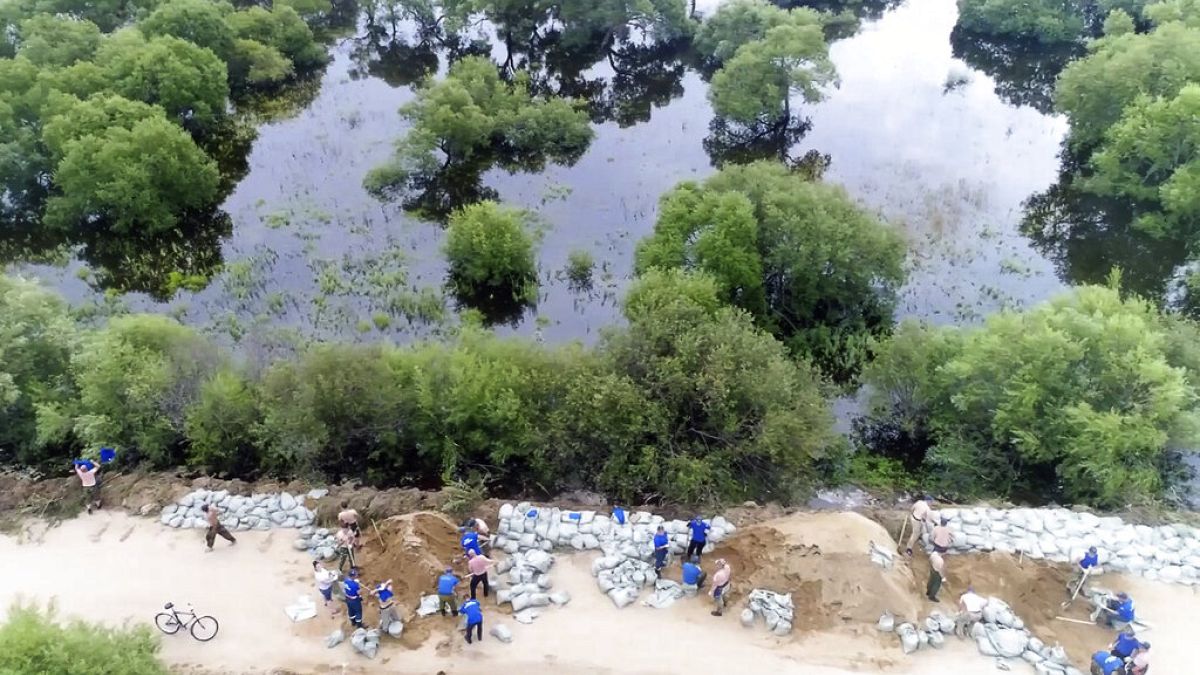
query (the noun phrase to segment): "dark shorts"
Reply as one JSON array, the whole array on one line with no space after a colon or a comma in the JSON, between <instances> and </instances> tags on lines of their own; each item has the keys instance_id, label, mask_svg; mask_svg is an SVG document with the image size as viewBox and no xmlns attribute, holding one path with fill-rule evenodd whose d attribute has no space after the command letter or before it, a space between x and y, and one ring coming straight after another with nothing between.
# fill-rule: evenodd
<instances>
[{"instance_id":1,"label":"dark shorts","mask_svg":"<svg viewBox=\"0 0 1200 675\"><path fill-rule=\"evenodd\" d=\"M721 597L728 588L729 584L727 583L722 585L715 588L714 591L714 597Z\"/></svg>"},{"instance_id":2,"label":"dark shorts","mask_svg":"<svg viewBox=\"0 0 1200 675\"><path fill-rule=\"evenodd\" d=\"M319 588L318 589L325 601L332 601L332 587L323 589Z\"/></svg>"}]
</instances>

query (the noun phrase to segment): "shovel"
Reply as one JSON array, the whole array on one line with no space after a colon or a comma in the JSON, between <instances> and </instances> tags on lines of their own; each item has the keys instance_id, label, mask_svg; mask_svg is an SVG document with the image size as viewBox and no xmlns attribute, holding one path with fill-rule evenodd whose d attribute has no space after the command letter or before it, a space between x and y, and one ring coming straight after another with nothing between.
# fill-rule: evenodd
<instances>
[{"instance_id":1,"label":"shovel","mask_svg":"<svg viewBox=\"0 0 1200 675\"><path fill-rule=\"evenodd\" d=\"M1074 589L1069 599L1061 604L1060 606L1063 610L1069 607L1077 597L1091 572L1091 568L1086 568L1080 580Z\"/></svg>"}]
</instances>

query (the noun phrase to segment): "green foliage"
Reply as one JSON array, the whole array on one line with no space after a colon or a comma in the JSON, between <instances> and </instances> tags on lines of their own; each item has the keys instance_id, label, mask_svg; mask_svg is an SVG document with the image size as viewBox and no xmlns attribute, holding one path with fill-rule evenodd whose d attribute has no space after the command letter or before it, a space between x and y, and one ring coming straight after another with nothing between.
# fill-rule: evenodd
<instances>
[{"instance_id":1,"label":"green foliage","mask_svg":"<svg viewBox=\"0 0 1200 675\"><path fill-rule=\"evenodd\" d=\"M214 348L192 330L166 317L155 315L130 315L112 319L105 328L85 336L71 359L71 371L80 394L74 416L74 431L86 444L133 448L157 466L171 466L178 458L178 450L183 437L187 411L197 400L207 374L219 360Z\"/></svg>"},{"instance_id":2,"label":"green foliage","mask_svg":"<svg viewBox=\"0 0 1200 675\"><path fill-rule=\"evenodd\" d=\"M149 38L160 36L172 36L186 40L200 47L208 48L222 60L228 61L232 54L234 43L234 34L226 19L233 11L232 5L212 0L169 0L158 5L156 9L137 24L141 32Z\"/></svg>"},{"instance_id":3,"label":"green foliage","mask_svg":"<svg viewBox=\"0 0 1200 675\"><path fill-rule=\"evenodd\" d=\"M828 50L819 16L811 12L801 14L793 13L794 17L807 17L804 21L794 21L769 29L763 38L741 46L719 71L713 75L709 98L717 115L745 125L790 117L790 95L800 92L808 103L821 99L820 87L836 80L836 71L828 56Z\"/></svg>"},{"instance_id":4,"label":"green foliage","mask_svg":"<svg viewBox=\"0 0 1200 675\"><path fill-rule=\"evenodd\" d=\"M458 292L465 295L507 290L518 296L526 296L530 285L536 285L537 277L535 241L526 222L528 216L524 211L487 201L465 207L451 216L447 233L445 252L449 261L451 282Z\"/></svg>"},{"instance_id":5,"label":"green foliage","mask_svg":"<svg viewBox=\"0 0 1200 675\"><path fill-rule=\"evenodd\" d=\"M166 36L143 39L138 32L127 29L105 41L97 52L96 61L110 79L112 91L127 98L161 106L187 126L203 130L209 130L223 113L228 93L226 66L212 51L176 37Z\"/></svg>"},{"instance_id":6,"label":"green foliage","mask_svg":"<svg viewBox=\"0 0 1200 675\"><path fill-rule=\"evenodd\" d=\"M1067 115L1071 125L1070 146L1080 152L1090 150L1100 143L1106 131L1118 121L1124 112L1140 95L1174 97L1188 82L1200 82L1200 31L1177 23L1168 23L1147 34L1123 34L1103 38L1095 42L1088 56L1070 63L1059 77L1055 98L1056 106Z\"/></svg>"},{"instance_id":7,"label":"green foliage","mask_svg":"<svg viewBox=\"0 0 1200 675\"><path fill-rule=\"evenodd\" d=\"M254 431L261 418L254 384L234 370L224 369L217 372L201 386L196 402L186 412L184 427L188 442L187 461L189 465L207 467L210 471L224 472L240 476L252 475L260 466L259 450L254 442Z\"/></svg>"},{"instance_id":8,"label":"green foliage","mask_svg":"<svg viewBox=\"0 0 1200 675\"><path fill-rule=\"evenodd\" d=\"M1160 26L1174 21L1193 28L1200 28L1200 4L1195 0L1161 0L1161 1L1144 5L1143 16L1153 24Z\"/></svg>"},{"instance_id":9,"label":"green foliage","mask_svg":"<svg viewBox=\"0 0 1200 675\"><path fill-rule=\"evenodd\" d=\"M732 58L738 49L747 44L763 39L771 28L788 24L803 26L821 22L819 16L812 9L800 8L788 11L764 0L733 0L721 4L713 15L705 20L697 31L693 44L696 51L711 64L719 65Z\"/></svg>"},{"instance_id":10,"label":"green foliage","mask_svg":"<svg viewBox=\"0 0 1200 675\"><path fill-rule=\"evenodd\" d=\"M130 127L111 126L98 135L89 135L67 142L53 179L60 192L48 199L44 221L47 225L66 229L91 220L103 219L119 232L160 232L174 228L182 213L199 210L211 204L216 198L220 176L215 162L208 158L178 126L156 116L134 122Z\"/></svg>"},{"instance_id":11,"label":"green foliage","mask_svg":"<svg viewBox=\"0 0 1200 675\"><path fill-rule=\"evenodd\" d=\"M1078 40L1083 36L1085 25L1085 7L1077 0L958 0L960 26L975 33L1023 38L1048 44Z\"/></svg>"},{"instance_id":12,"label":"green foliage","mask_svg":"<svg viewBox=\"0 0 1200 675\"><path fill-rule=\"evenodd\" d=\"M958 495L1003 494L1059 495L1066 500L1111 508L1155 498L1165 487L1160 468L1169 447L1190 447L1197 434L1195 360L1184 361L1171 325L1143 300L1122 300L1114 289L1083 287L1024 313L1002 312L975 329L905 327L880 349L880 358L867 369L865 378L874 391L875 414L898 417L903 426L929 428L931 445L923 467L938 486Z\"/></svg>"},{"instance_id":13,"label":"green foliage","mask_svg":"<svg viewBox=\"0 0 1200 675\"><path fill-rule=\"evenodd\" d=\"M236 81L255 87L262 87L278 84L287 80L294 74L293 62L275 48L253 40L239 39L234 41L228 66L231 77Z\"/></svg>"},{"instance_id":14,"label":"green foliage","mask_svg":"<svg viewBox=\"0 0 1200 675\"><path fill-rule=\"evenodd\" d=\"M569 281L577 286L587 286L591 284L595 261L589 250L577 249L569 253L565 272Z\"/></svg>"},{"instance_id":15,"label":"green foliage","mask_svg":"<svg viewBox=\"0 0 1200 675\"><path fill-rule=\"evenodd\" d=\"M257 6L235 12L226 18L236 38L253 40L274 48L291 60L297 71L306 70L325 63L327 56L324 50L315 40L310 28L294 9L278 2L270 11Z\"/></svg>"},{"instance_id":16,"label":"green foliage","mask_svg":"<svg viewBox=\"0 0 1200 675\"><path fill-rule=\"evenodd\" d=\"M900 460L860 452L851 456L847 469L846 482L876 493L887 492L914 492L920 488L917 477L908 472Z\"/></svg>"},{"instance_id":17,"label":"green foliage","mask_svg":"<svg viewBox=\"0 0 1200 675\"><path fill-rule=\"evenodd\" d=\"M32 607L14 606L9 610L6 622L0 625L0 673L12 674L27 673L53 673L57 675L98 675L104 673L121 673L125 675L166 675L169 671L158 659L159 641L148 626L114 629L79 621L59 624L52 611L44 612Z\"/></svg>"},{"instance_id":18,"label":"green foliage","mask_svg":"<svg viewBox=\"0 0 1200 675\"><path fill-rule=\"evenodd\" d=\"M20 54L39 67L54 66L68 66L78 61L90 59L100 44L101 33L99 27L89 21L39 14L28 19L21 23Z\"/></svg>"},{"instance_id":19,"label":"green foliage","mask_svg":"<svg viewBox=\"0 0 1200 675\"><path fill-rule=\"evenodd\" d=\"M1167 234L1188 240L1197 234L1196 224L1200 222L1200 84L1188 84L1173 98L1140 97L1127 108L1118 122L1107 130L1103 144L1091 161L1096 173L1084 183L1086 189L1098 194L1125 197L1137 203L1160 207L1161 211L1154 211L1139 219L1138 225L1156 234Z\"/></svg>"},{"instance_id":20,"label":"green foliage","mask_svg":"<svg viewBox=\"0 0 1200 675\"><path fill-rule=\"evenodd\" d=\"M383 198L408 190L425 181L442 165L439 155L449 164L473 162L482 167L496 163L511 171L519 170L538 171L549 161L566 164L573 163L587 147L593 136L586 113L576 101L560 98L536 98L529 92L529 74L520 71L509 84L501 79L495 65L485 57L471 56L454 63L445 79L422 87L416 99L401 109L401 115L412 124L412 131L397 144L397 152L391 162L372 170L365 179L366 189L378 197Z\"/></svg>"},{"instance_id":21,"label":"green foliage","mask_svg":"<svg viewBox=\"0 0 1200 675\"><path fill-rule=\"evenodd\" d=\"M6 456L26 464L40 464L43 460L64 459L63 455L49 456L43 455L43 445L37 437L36 410L39 405L51 405L63 401L70 395L69 364L78 334L74 322L70 319L66 305L59 296L42 288L36 283L13 277L0 276L0 457Z\"/></svg>"},{"instance_id":22,"label":"green foliage","mask_svg":"<svg viewBox=\"0 0 1200 675\"><path fill-rule=\"evenodd\" d=\"M684 183L664 196L654 234L639 243L635 265L639 275L653 268L701 269L715 278L723 300L748 310L759 325L781 339L794 353L809 356L823 371L841 382L851 379L866 356L866 338L890 330L896 291L904 279L905 245L898 234L855 205L841 188L803 179L780 164L763 162L726 168L703 184Z\"/></svg>"},{"instance_id":23,"label":"green foliage","mask_svg":"<svg viewBox=\"0 0 1200 675\"><path fill-rule=\"evenodd\" d=\"M1126 12L1122 9L1118 8L1111 11L1105 18L1102 31L1104 36L1110 37L1130 34L1136 31L1136 27L1133 18Z\"/></svg>"}]
</instances>

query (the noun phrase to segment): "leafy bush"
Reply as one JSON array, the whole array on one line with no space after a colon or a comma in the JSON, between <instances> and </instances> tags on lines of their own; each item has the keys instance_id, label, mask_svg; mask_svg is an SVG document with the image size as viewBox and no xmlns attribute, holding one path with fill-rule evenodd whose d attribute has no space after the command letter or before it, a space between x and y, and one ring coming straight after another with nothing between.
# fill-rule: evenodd
<instances>
[{"instance_id":1,"label":"leafy bush","mask_svg":"<svg viewBox=\"0 0 1200 675\"><path fill-rule=\"evenodd\" d=\"M114 673L125 675L165 675L169 671L157 658L159 642L148 626L142 625L132 628L112 629L75 620L64 625L57 622L52 611L44 612L34 608L17 606L10 608L6 622L0 625L0 673L53 673L57 675L100 675Z\"/></svg>"},{"instance_id":2,"label":"leafy bush","mask_svg":"<svg viewBox=\"0 0 1200 675\"><path fill-rule=\"evenodd\" d=\"M571 251L568 255L568 259L566 269L566 275L570 282L578 286L586 286L591 284L593 271L595 264L594 258L590 252L581 249Z\"/></svg>"},{"instance_id":3,"label":"leafy bush","mask_svg":"<svg viewBox=\"0 0 1200 675\"><path fill-rule=\"evenodd\" d=\"M451 216L444 250L449 261L451 285L462 295L475 295L501 292L516 297L527 297L536 285L537 277L535 241L526 222L527 214L521 210L488 201L465 207Z\"/></svg>"},{"instance_id":4,"label":"leafy bush","mask_svg":"<svg viewBox=\"0 0 1200 675\"><path fill-rule=\"evenodd\" d=\"M1114 289L1082 287L1024 313L1004 312L993 316L980 328L962 329L907 326L896 333L864 375L875 392L874 412L877 417L892 417L901 428L926 431L932 443L921 467L946 490L966 496L989 494L1033 494L1110 507L1152 499L1165 489L1161 468L1171 447L1192 447L1198 428L1194 349L1183 347L1176 324L1159 316L1150 305L1139 299L1122 300Z\"/></svg>"}]
</instances>

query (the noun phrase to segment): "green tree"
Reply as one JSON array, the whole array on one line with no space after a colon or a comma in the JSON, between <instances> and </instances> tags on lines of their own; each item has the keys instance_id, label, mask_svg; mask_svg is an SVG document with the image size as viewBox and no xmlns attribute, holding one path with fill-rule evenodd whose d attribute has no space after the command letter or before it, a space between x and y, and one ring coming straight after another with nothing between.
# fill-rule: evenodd
<instances>
[{"instance_id":1,"label":"green tree","mask_svg":"<svg viewBox=\"0 0 1200 675\"><path fill-rule=\"evenodd\" d=\"M234 11L233 6L223 1L205 0L169 0L160 4L147 16L137 23L138 29L149 38L160 36L174 36L210 50L223 60L228 61L233 53L235 34L226 19Z\"/></svg>"},{"instance_id":2,"label":"green tree","mask_svg":"<svg viewBox=\"0 0 1200 675\"><path fill-rule=\"evenodd\" d=\"M24 3L30 13L42 13L67 17L78 20L86 20L95 24L104 32L110 32L127 22L138 3L127 0L25 0Z\"/></svg>"},{"instance_id":3,"label":"green tree","mask_svg":"<svg viewBox=\"0 0 1200 675\"><path fill-rule=\"evenodd\" d=\"M959 24L972 32L993 35L1003 35L1032 40L1048 44L1078 40L1084 36L1085 20L1085 7L1077 0L958 0Z\"/></svg>"},{"instance_id":4,"label":"green tree","mask_svg":"<svg viewBox=\"0 0 1200 675\"><path fill-rule=\"evenodd\" d=\"M825 372L841 382L851 378L867 354L867 338L890 331L896 292L904 278L905 245L900 235L854 204L841 188L807 180L777 163L760 162L748 165L727 167L701 185L683 183L665 196L654 234L639 243L636 266L640 274L653 267L699 269L713 275L721 286L723 297L751 312L758 324L785 342L794 353L807 355ZM751 205L752 222L747 222L746 201ZM757 284L750 280L756 269L761 276Z\"/></svg>"},{"instance_id":5,"label":"green tree","mask_svg":"<svg viewBox=\"0 0 1200 675\"><path fill-rule=\"evenodd\" d=\"M1136 223L1146 231L1189 239L1195 235L1200 217L1200 84L1188 84L1173 98L1140 97L1127 108L1122 116L1107 132L1103 143L1091 161L1096 173L1085 182L1086 189L1101 195L1125 197L1150 209Z\"/></svg>"},{"instance_id":6,"label":"green tree","mask_svg":"<svg viewBox=\"0 0 1200 675\"><path fill-rule=\"evenodd\" d=\"M237 39L234 43L232 54L228 64L231 80L237 83L257 87L262 87L276 85L289 79L294 73L293 62L275 48L253 40Z\"/></svg>"},{"instance_id":7,"label":"green tree","mask_svg":"<svg viewBox=\"0 0 1200 675\"><path fill-rule=\"evenodd\" d=\"M125 675L166 675L169 671L158 659L159 642L148 626L115 629L78 621L63 624L56 621L52 612L43 612L31 607L15 606L8 613L5 623L0 624L0 673L55 673L61 675L92 675L102 673L121 673Z\"/></svg>"},{"instance_id":8,"label":"green tree","mask_svg":"<svg viewBox=\"0 0 1200 675\"><path fill-rule=\"evenodd\" d=\"M210 50L173 36L162 36L145 40L135 30L124 30L106 40L99 49L96 60L110 78L112 91L126 98L162 106L170 115L189 128L209 130L224 113L228 92L226 65Z\"/></svg>"},{"instance_id":9,"label":"green tree","mask_svg":"<svg viewBox=\"0 0 1200 675\"><path fill-rule=\"evenodd\" d=\"M217 196L220 177L216 164L201 151L184 131L162 118L152 117L135 122L128 128L113 126L96 135L89 135L67 143L53 176L56 192L47 202L45 220L47 225L66 229L88 220L102 219L118 232L163 231L176 227L182 214L211 207Z\"/></svg>"},{"instance_id":10,"label":"green tree","mask_svg":"<svg viewBox=\"0 0 1200 675\"><path fill-rule=\"evenodd\" d=\"M1071 124L1070 147L1077 152L1085 152L1095 147L1102 139L1107 130L1119 120L1125 109L1141 95L1174 97L1186 83L1200 81L1200 31L1177 23L1168 23L1147 34L1125 34L1102 38L1094 43L1091 54L1068 65L1059 78L1055 98L1058 109L1066 114Z\"/></svg>"},{"instance_id":11,"label":"green tree","mask_svg":"<svg viewBox=\"0 0 1200 675\"><path fill-rule=\"evenodd\" d=\"M975 329L931 328L899 331L865 377L874 390L876 410L893 411L902 401L901 414L931 430L934 444L924 462L931 476L956 494L1050 494L1070 501L1112 507L1153 499L1165 488L1160 466L1169 447L1189 447L1197 433L1195 374L1179 363L1166 323L1149 304L1139 299L1122 300L1114 289L1084 286L1024 313L1002 312Z\"/></svg>"},{"instance_id":12,"label":"green tree","mask_svg":"<svg viewBox=\"0 0 1200 675\"><path fill-rule=\"evenodd\" d=\"M70 143L87 136L103 136L109 128L119 127L130 131L139 122L152 119L165 121L166 117L163 108L109 94L98 94L84 101L71 97L64 97L58 100L52 110L47 110L44 116L45 122L42 128L42 140L54 161L62 160Z\"/></svg>"},{"instance_id":13,"label":"green tree","mask_svg":"<svg viewBox=\"0 0 1200 675\"><path fill-rule=\"evenodd\" d=\"M1135 23L1132 17L1122 9L1117 8L1111 11L1105 18L1102 31L1104 36L1116 36L1134 33L1136 29Z\"/></svg>"},{"instance_id":14,"label":"green tree","mask_svg":"<svg viewBox=\"0 0 1200 675\"><path fill-rule=\"evenodd\" d=\"M74 416L74 430L87 445L110 445L132 450L158 467L174 466L180 459L188 410L199 398L202 385L222 359L215 348L197 333L169 318L157 315L131 315L112 319L105 327L84 337L78 350L72 355L71 369L79 389L78 407Z\"/></svg>"},{"instance_id":15,"label":"green tree","mask_svg":"<svg viewBox=\"0 0 1200 675\"><path fill-rule=\"evenodd\" d=\"M79 61L90 59L100 45L101 33L99 28L90 21L40 14L31 17L22 22L20 28L20 54L40 67L67 66Z\"/></svg>"},{"instance_id":16,"label":"green tree","mask_svg":"<svg viewBox=\"0 0 1200 675\"><path fill-rule=\"evenodd\" d=\"M527 222L528 216L524 211L487 201L465 207L451 216L447 233L445 252L449 261L451 283L459 294L474 295L485 293L508 292L519 297L525 297L536 288L537 276L535 239Z\"/></svg>"},{"instance_id":17,"label":"green tree","mask_svg":"<svg viewBox=\"0 0 1200 675\"><path fill-rule=\"evenodd\" d=\"M38 406L51 406L70 399L71 389L69 370L70 357L78 337L78 331L61 297L31 281L0 275L0 456L7 455L23 464L39 464L46 459L66 459L62 456L46 456L43 451L53 452L54 448L44 448L37 435L36 412Z\"/></svg>"},{"instance_id":18,"label":"green tree","mask_svg":"<svg viewBox=\"0 0 1200 675\"><path fill-rule=\"evenodd\" d=\"M277 4L270 11L257 6L235 12L227 17L227 21L237 38L253 40L272 47L291 60L298 71L305 71L324 64L327 58L324 48L317 43L310 28L293 8L282 4Z\"/></svg>"},{"instance_id":19,"label":"green tree","mask_svg":"<svg viewBox=\"0 0 1200 675\"><path fill-rule=\"evenodd\" d=\"M794 22L802 26L821 22L815 11L805 8L799 8L789 11L763 0L733 0L721 4L713 15L705 20L697 30L694 44L695 50L710 63L718 66L734 56L737 50L744 45L763 39L770 28Z\"/></svg>"},{"instance_id":20,"label":"green tree","mask_svg":"<svg viewBox=\"0 0 1200 675\"><path fill-rule=\"evenodd\" d=\"M184 428L188 443L187 461L189 465L207 467L211 470L242 477L252 475L259 470L261 459L255 439L255 430L261 419L256 390L251 382L234 370L224 369L217 372L200 387L197 401L187 409Z\"/></svg>"},{"instance_id":21,"label":"green tree","mask_svg":"<svg viewBox=\"0 0 1200 675\"><path fill-rule=\"evenodd\" d=\"M1200 4L1193 0L1163 0L1145 5L1141 14L1151 23L1159 26L1173 22L1178 22L1193 28L1200 28Z\"/></svg>"},{"instance_id":22,"label":"green tree","mask_svg":"<svg viewBox=\"0 0 1200 675\"><path fill-rule=\"evenodd\" d=\"M820 87L836 80L836 71L828 56L828 50L819 18L812 13L812 22L799 25L795 22L769 29L763 39L748 43L737 50L732 58L713 75L709 98L717 115L747 125L789 118L791 114L791 95L799 92L808 103L821 99Z\"/></svg>"}]
</instances>

